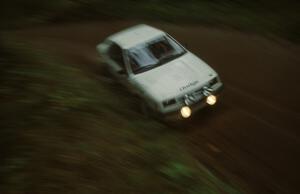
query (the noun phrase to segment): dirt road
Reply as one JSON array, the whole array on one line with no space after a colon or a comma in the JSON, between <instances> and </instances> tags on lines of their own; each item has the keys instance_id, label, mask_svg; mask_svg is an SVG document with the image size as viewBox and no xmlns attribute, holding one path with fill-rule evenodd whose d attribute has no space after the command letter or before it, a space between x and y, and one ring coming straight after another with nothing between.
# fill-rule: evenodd
<instances>
[{"instance_id":1,"label":"dirt road","mask_svg":"<svg viewBox=\"0 0 300 194\"><path fill-rule=\"evenodd\" d=\"M300 172L300 102L300 93L298 84L300 83L300 47L281 41L271 41L258 36L229 30L210 29L202 27L161 24L152 24L167 31L181 42L186 43L188 48L216 69L225 84L225 89L220 102L213 110L205 109L195 116L184 128L182 134L182 141L197 159L225 180L241 187L250 193L260 194L277 193L300 193L298 173ZM45 27L19 31L19 36L24 37L39 47L48 49L69 62L83 65L87 67L94 67L96 59L95 45L108 35L136 22L115 22L113 23L103 23L75 24Z\"/></svg>"}]
</instances>

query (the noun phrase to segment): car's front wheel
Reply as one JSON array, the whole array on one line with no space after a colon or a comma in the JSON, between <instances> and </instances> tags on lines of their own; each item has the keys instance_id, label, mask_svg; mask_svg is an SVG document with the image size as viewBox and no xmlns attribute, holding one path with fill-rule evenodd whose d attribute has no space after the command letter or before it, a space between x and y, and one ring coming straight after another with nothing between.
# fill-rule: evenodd
<instances>
[{"instance_id":1,"label":"car's front wheel","mask_svg":"<svg viewBox=\"0 0 300 194\"><path fill-rule=\"evenodd\" d=\"M147 103L142 100L140 100L140 111L143 115L143 116L147 117L151 117L152 114L150 113L152 112L150 108L147 104Z\"/></svg>"}]
</instances>

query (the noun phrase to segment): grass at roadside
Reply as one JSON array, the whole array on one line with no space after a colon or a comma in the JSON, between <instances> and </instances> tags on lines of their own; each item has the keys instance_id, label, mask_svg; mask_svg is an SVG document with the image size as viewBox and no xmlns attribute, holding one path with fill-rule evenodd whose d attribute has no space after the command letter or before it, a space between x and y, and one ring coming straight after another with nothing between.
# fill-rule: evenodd
<instances>
[{"instance_id":1,"label":"grass at roadside","mask_svg":"<svg viewBox=\"0 0 300 194\"><path fill-rule=\"evenodd\" d=\"M114 85L105 84L98 81L74 64L65 64L50 53L32 48L29 43L18 41L3 35L1 49L6 52L1 53L0 70L0 152L3 154L0 161L0 193L10 194L15 193L90 193L172 193L203 193L207 194L224 193L234 194L239 192L213 175L189 154L181 143L181 132L175 131L160 123L143 117L134 109L135 103L131 97L123 93Z\"/></svg>"}]
</instances>

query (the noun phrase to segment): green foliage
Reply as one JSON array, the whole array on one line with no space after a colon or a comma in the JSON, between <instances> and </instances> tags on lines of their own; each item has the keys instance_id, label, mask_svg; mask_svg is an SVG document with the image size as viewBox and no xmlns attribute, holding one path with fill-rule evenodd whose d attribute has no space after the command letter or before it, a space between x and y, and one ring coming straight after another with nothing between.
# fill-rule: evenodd
<instances>
[{"instance_id":1,"label":"green foliage","mask_svg":"<svg viewBox=\"0 0 300 194\"><path fill-rule=\"evenodd\" d=\"M158 122L151 120L147 120L137 112L130 108L136 104L133 99L119 90L118 86L105 84L95 79L86 69L74 64L65 64L60 60L55 58L49 53L35 49L28 43L17 41L5 36L0 47L6 52L1 54L0 69L0 108L0 150L1 154L0 167L0 193L71 193L216 193L230 193L237 191L219 180L204 168L197 166L198 162L190 155L180 143L180 137L178 133Z\"/></svg>"},{"instance_id":2,"label":"green foliage","mask_svg":"<svg viewBox=\"0 0 300 194\"><path fill-rule=\"evenodd\" d=\"M186 182L182 180L185 179L192 177L192 170L188 167L183 164L182 164L178 162L173 162L173 161L166 166L161 169L161 172L166 176L173 181L180 183L184 182Z\"/></svg>"}]
</instances>

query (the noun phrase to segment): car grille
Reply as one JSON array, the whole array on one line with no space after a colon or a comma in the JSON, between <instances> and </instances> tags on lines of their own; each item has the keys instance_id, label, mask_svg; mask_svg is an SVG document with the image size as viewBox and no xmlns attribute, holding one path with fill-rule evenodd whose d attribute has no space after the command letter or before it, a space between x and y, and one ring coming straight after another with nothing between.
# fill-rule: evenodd
<instances>
[{"instance_id":1,"label":"car grille","mask_svg":"<svg viewBox=\"0 0 300 194\"><path fill-rule=\"evenodd\" d=\"M210 87L216 84L217 82L218 84L218 80L217 77L215 77L206 84L197 89L196 89L193 91L189 93L187 93L183 95L178 98L177 99L178 102L180 102L184 103L185 95L191 95L196 96L201 99L204 97L203 92L204 89L202 88L206 86Z\"/></svg>"},{"instance_id":2,"label":"car grille","mask_svg":"<svg viewBox=\"0 0 300 194\"><path fill-rule=\"evenodd\" d=\"M176 103L176 99L174 98L172 99L170 99L163 102L163 106L166 107L172 105Z\"/></svg>"},{"instance_id":3,"label":"car grille","mask_svg":"<svg viewBox=\"0 0 300 194\"><path fill-rule=\"evenodd\" d=\"M213 79L209 81L209 86L212 86L216 84L217 82L218 84L218 80L216 76L214 79L213 77Z\"/></svg>"}]
</instances>

